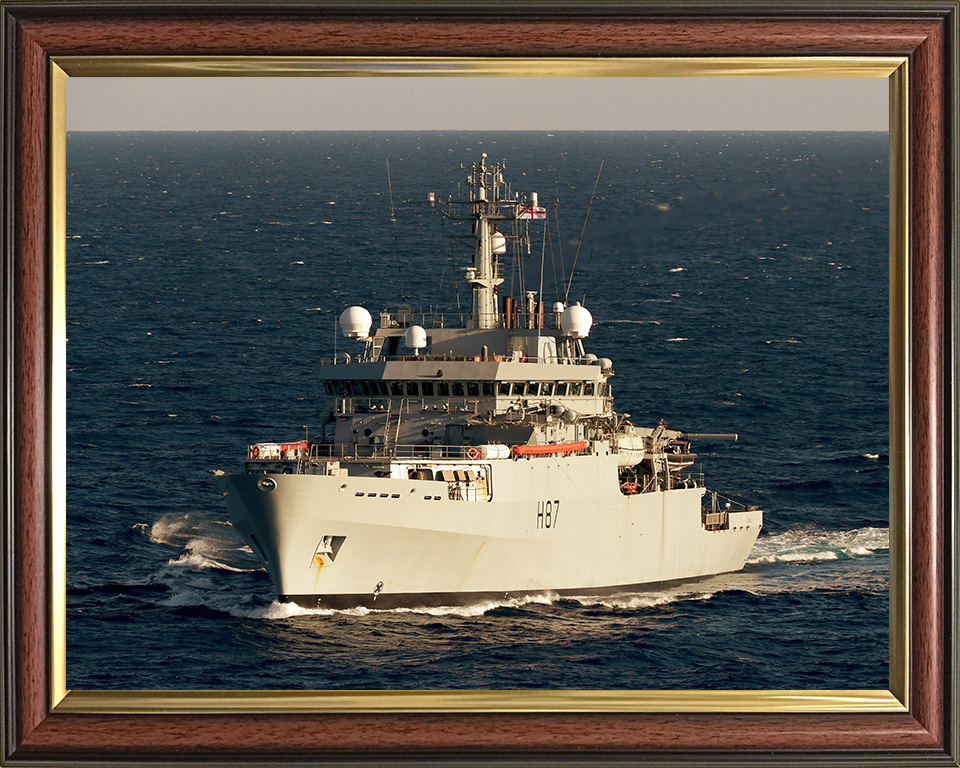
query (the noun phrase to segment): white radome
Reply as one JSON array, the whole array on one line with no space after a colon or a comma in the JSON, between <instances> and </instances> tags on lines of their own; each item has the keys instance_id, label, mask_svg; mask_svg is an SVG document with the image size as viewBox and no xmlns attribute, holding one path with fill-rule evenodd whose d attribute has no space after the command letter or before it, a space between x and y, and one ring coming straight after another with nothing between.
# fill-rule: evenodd
<instances>
[{"instance_id":1,"label":"white radome","mask_svg":"<svg viewBox=\"0 0 960 768\"><path fill-rule=\"evenodd\" d=\"M415 349L421 349L427 346L427 335L425 329L417 324L408 328L405 333L404 342L407 347Z\"/></svg>"},{"instance_id":2,"label":"white radome","mask_svg":"<svg viewBox=\"0 0 960 768\"><path fill-rule=\"evenodd\" d=\"M339 321L344 336L349 338L364 339L368 338L372 322L372 317L369 311L360 306L351 306L342 312Z\"/></svg>"},{"instance_id":3,"label":"white radome","mask_svg":"<svg viewBox=\"0 0 960 768\"><path fill-rule=\"evenodd\" d=\"M593 322L591 313L586 308L582 307L578 302L563 311L560 322L564 334L570 336L578 338L584 338L588 335Z\"/></svg>"}]
</instances>

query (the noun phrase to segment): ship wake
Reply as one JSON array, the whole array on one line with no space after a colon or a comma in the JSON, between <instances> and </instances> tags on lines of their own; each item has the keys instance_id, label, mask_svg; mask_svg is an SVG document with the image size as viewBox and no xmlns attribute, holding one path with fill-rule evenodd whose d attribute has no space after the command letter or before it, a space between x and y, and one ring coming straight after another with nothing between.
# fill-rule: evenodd
<instances>
[{"instance_id":1,"label":"ship wake","mask_svg":"<svg viewBox=\"0 0 960 768\"><path fill-rule=\"evenodd\" d=\"M652 591L627 591L611 595L559 595L553 592L483 601L463 606L399 608L312 609L270 598L269 578L229 524L186 514L165 516L152 525L140 524L134 529L151 542L181 549L154 572L150 582L169 588L161 604L174 609L199 607L238 618L267 621L326 616L361 617L376 615L478 618L492 613L585 610L637 613L660 609L678 602L709 601L725 594L781 594L816 589L879 592L887 588L886 558L889 547L889 529L870 527L835 532L813 527L802 527L759 538L744 570ZM839 578L832 564L860 560L865 567ZM797 580L797 568L804 570L804 578Z\"/></svg>"},{"instance_id":2,"label":"ship wake","mask_svg":"<svg viewBox=\"0 0 960 768\"><path fill-rule=\"evenodd\" d=\"M889 554L889 530L885 528L864 527L850 531L830 531L813 528L801 528L758 539L748 560L747 564L772 563L807 562L843 560Z\"/></svg>"}]
</instances>

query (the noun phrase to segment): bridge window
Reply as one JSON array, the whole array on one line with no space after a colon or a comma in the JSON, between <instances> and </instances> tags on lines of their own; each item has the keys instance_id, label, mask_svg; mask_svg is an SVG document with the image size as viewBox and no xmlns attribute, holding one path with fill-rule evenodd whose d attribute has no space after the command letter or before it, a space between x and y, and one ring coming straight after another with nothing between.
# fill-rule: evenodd
<instances>
[{"instance_id":1,"label":"bridge window","mask_svg":"<svg viewBox=\"0 0 960 768\"><path fill-rule=\"evenodd\" d=\"M391 395L396 396L403 396L403 383L399 381L392 381L390 384L390 391Z\"/></svg>"},{"instance_id":2,"label":"bridge window","mask_svg":"<svg viewBox=\"0 0 960 768\"><path fill-rule=\"evenodd\" d=\"M541 396L550 396L553 394L553 390L554 386L552 382L543 382L541 385Z\"/></svg>"},{"instance_id":3,"label":"bridge window","mask_svg":"<svg viewBox=\"0 0 960 768\"><path fill-rule=\"evenodd\" d=\"M566 396L568 388L568 383L564 382L557 382L555 390L555 396Z\"/></svg>"},{"instance_id":4,"label":"bridge window","mask_svg":"<svg viewBox=\"0 0 960 768\"><path fill-rule=\"evenodd\" d=\"M582 384L581 382L570 382L569 395L575 397L580 396L581 392Z\"/></svg>"},{"instance_id":5,"label":"bridge window","mask_svg":"<svg viewBox=\"0 0 960 768\"><path fill-rule=\"evenodd\" d=\"M481 392L484 397L491 397L494 395L494 391L493 382L481 382Z\"/></svg>"},{"instance_id":6,"label":"bridge window","mask_svg":"<svg viewBox=\"0 0 960 768\"><path fill-rule=\"evenodd\" d=\"M442 397L449 396L449 386L448 382L440 381L436 383L436 391L437 395Z\"/></svg>"},{"instance_id":7,"label":"bridge window","mask_svg":"<svg viewBox=\"0 0 960 768\"><path fill-rule=\"evenodd\" d=\"M378 388L380 395L385 396L389 394L387 383L383 381L377 381L376 384Z\"/></svg>"},{"instance_id":8,"label":"bridge window","mask_svg":"<svg viewBox=\"0 0 960 768\"><path fill-rule=\"evenodd\" d=\"M420 383L421 390L422 396L434 396L434 382L425 381Z\"/></svg>"},{"instance_id":9,"label":"bridge window","mask_svg":"<svg viewBox=\"0 0 960 768\"><path fill-rule=\"evenodd\" d=\"M526 390L526 395L529 397L535 397L539 395L540 386L539 382L528 382Z\"/></svg>"},{"instance_id":10,"label":"bridge window","mask_svg":"<svg viewBox=\"0 0 960 768\"><path fill-rule=\"evenodd\" d=\"M466 383L467 393L468 396L479 396L479 383L472 381Z\"/></svg>"},{"instance_id":11,"label":"bridge window","mask_svg":"<svg viewBox=\"0 0 960 768\"><path fill-rule=\"evenodd\" d=\"M465 395L463 382L451 382L451 393L453 396L457 396L461 397Z\"/></svg>"},{"instance_id":12,"label":"bridge window","mask_svg":"<svg viewBox=\"0 0 960 768\"><path fill-rule=\"evenodd\" d=\"M419 396L419 390L417 382L413 381L407 381L406 384L406 394L409 396Z\"/></svg>"},{"instance_id":13,"label":"bridge window","mask_svg":"<svg viewBox=\"0 0 960 768\"><path fill-rule=\"evenodd\" d=\"M509 396L511 391L511 382L500 382L498 386L498 394L502 396Z\"/></svg>"},{"instance_id":14,"label":"bridge window","mask_svg":"<svg viewBox=\"0 0 960 768\"><path fill-rule=\"evenodd\" d=\"M590 397L594 396L595 386L594 382L586 382L584 386L584 396Z\"/></svg>"}]
</instances>

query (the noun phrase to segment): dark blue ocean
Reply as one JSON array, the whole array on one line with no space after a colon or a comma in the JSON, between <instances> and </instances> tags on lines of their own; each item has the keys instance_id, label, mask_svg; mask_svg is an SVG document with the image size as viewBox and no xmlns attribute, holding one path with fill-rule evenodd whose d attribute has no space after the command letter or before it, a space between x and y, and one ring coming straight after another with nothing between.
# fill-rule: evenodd
<instances>
[{"instance_id":1,"label":"dark blue ocean","mask_svg":"<svg viewBox=\"0 0 960 768\"><path fill-rule=\"evenodd\" d=\"M886 133L456 133L190 133L72 133L68 135L67 346L67 683L73 689L492 689L515 688L729 689L888 688L888 153ZM460 267L468 263L442 236L439 214L419 204L429 192L456 194L461 163L474 163L482 152L505 163L514 188L560 202L559 233L552 228L542 293L548 305L562 297L601 162L603 167L579 251L569 301L582 300L596 318L587 350L615 361L615 404L641 426L664 417L671 427L693 432L739 432L740 440L699 450L709 488L765 509L765 528L744 571L666 591L609 598L508 601L447 610L311 611L277 603L269 579L232 529L209 469L240 470L248 443L294 440L319 427L318 362L333 354L335 319L346 306L363 303L374 315L387 303L446 308L470 305ZM525 263L527 287L540 287L540 259ZM387 160L397 223L392 225Z\"/></svg>"}]
</instances>

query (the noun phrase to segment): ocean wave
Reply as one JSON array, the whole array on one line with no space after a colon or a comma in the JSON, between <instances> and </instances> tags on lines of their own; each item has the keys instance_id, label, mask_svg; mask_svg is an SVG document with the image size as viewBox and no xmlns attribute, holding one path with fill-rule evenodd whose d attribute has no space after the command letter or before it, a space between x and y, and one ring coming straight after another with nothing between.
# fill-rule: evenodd
<instances>
[{"instance_id":1,"label":"ocean wave","mask_svg":"<svg viewBox=\"0 0 960 768\"><path fill-rule=\"evenodd\" d=\"M875 462L877 462L882 458L887 461L887 454L881 453L862 453L864 454L842 455L830 459L831 463L846 464L856 464L861 465L868 461L871 466L876 466Z\"/></svg>"},{"instance_id":2,"label":"ocean wave","mask_svg":"<svg viewBox=\"0 0 960 768\"><path fill-rule=\"evenodd\" d=\"M889 548L889 529L867 527L848 531L827 531L815 529L798 529L758 539L747 562L751 564L783 562L811 562L869 557L886 552Z\"/></svg>"},{"instance_id":3,"label":"ocean wave","mask_svg":"<svg viewBox=\"0 0 960 768\"><path fill-rule=\"evenodd\" d=\"M708 600L715 595L716 591L704 591L701 584L693 591L689 591L690 588L678 588L673 590L644 593L626 593L603 597L576 596L571 599L586 607L597 606L620 610L633 610L651 608L687 600Z\"/></svg>"},{"instance_id":4,"label":"ocean wave","mask_svg":"<svg viewBox=\"0 0 960 768\"><path fill-rule=\"evenodd\" d=\"M166 546L178 547L182 550L176 557L170 557L154 576L165 583L174 583L184 578L187 571L195 572L216 570L238 573L252 573L262 571L250 550L236 533L229 521L208 519L196 514L166 514L152 524L142 523L135 524L131 530L151 543Z\"/></svg>"},{"instance_id":5,"label":"ocean wave","mask_svg":"<svg viewBox=\"0 0 960 768\"><path fill-rule=\"evenodd\" d=\"M643 320L621 319L615 319L611 320L595 321L594 326L621 324L647 324L660 325L661 321L651 320Z\"/></svg>"},{"instance_id":6,"label":"ocean wave","mask_svg":"<svg viewBox=\"0 0 960 768\"><path fill-rule=\"evenodd\" d=\"M183 567L197 569L212 569L228 571L238 573L250 573L265 570L262 568L241 568L232 566L217 560L197 551L189 551L176 558L171 558L165 566L174 568Z\"/></svg>"},{"instance_id":7,"label":"ocean wave","mask_svg":"<svg viewBox=\"0 0 960 768\"><path fill-rule=\"evenodd\" d=\"M276 600L268 606L246 608L239 606L224 609L232 615L246 618L274 620L305 616L367 616L373 614L404 614L446 617L478 618L494 611L506 609L519 609L538 606L552 606L568 600L583 607L599 607L617 610L640 610L659 606L683 600L706 600L714 596L714 591L704 590L702 584L695 587L680 587L670 590L646 593L624 593L607 596L591 596L587 594L575 596L560 596L550 591L514 598L506 598L499 600L483 600L473 604L457 606L439 606L381 609L361 607L342 609L307 608L294 603L282 603Z\"/></svg>"}]
</instances>

